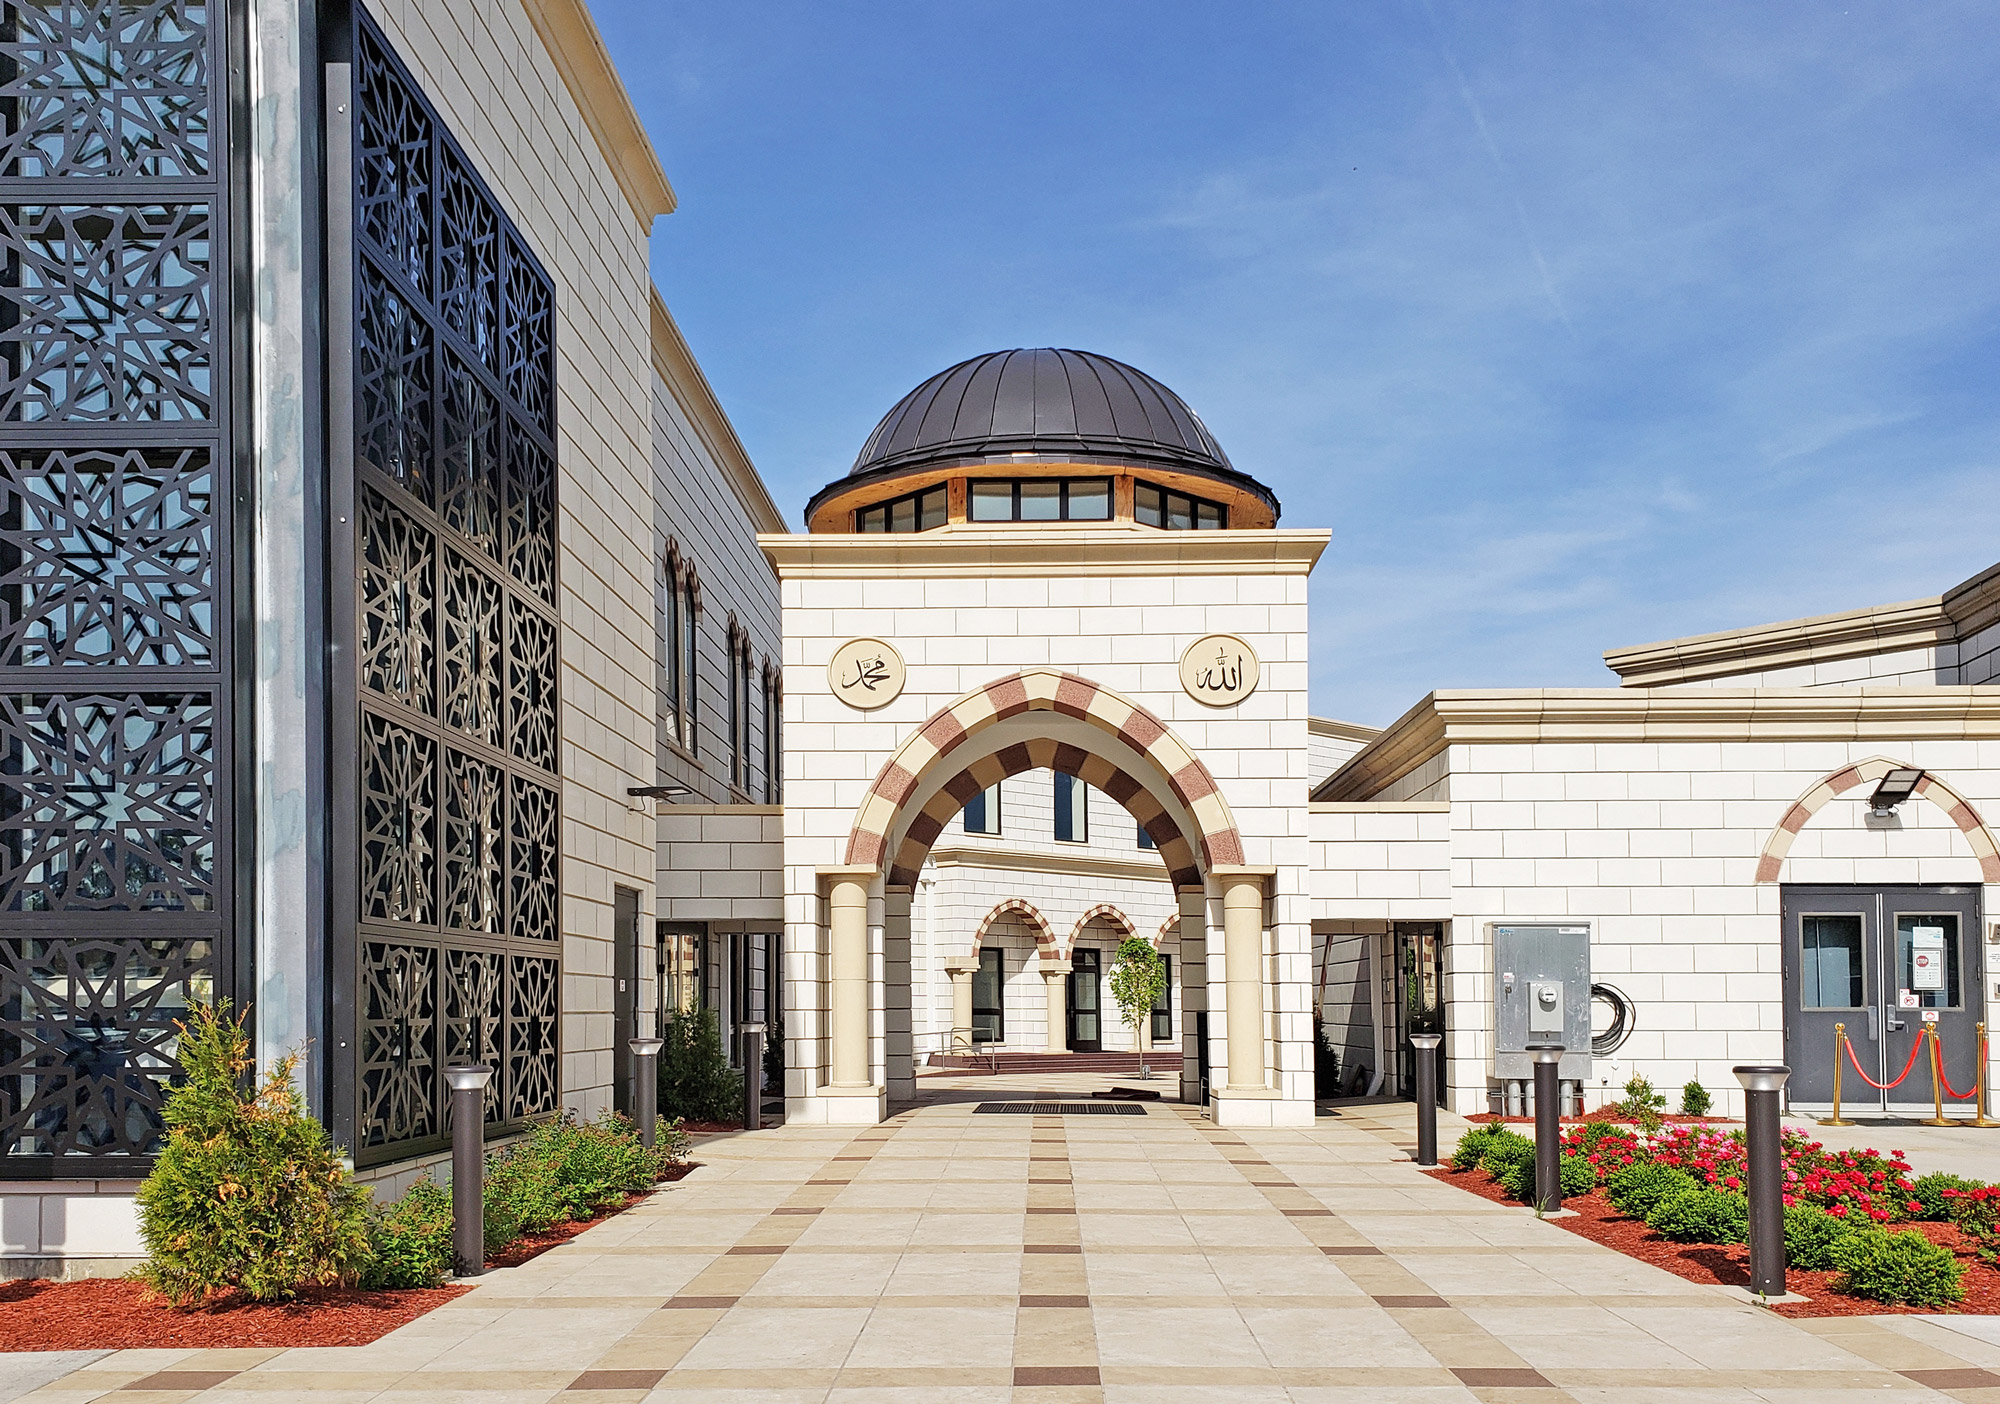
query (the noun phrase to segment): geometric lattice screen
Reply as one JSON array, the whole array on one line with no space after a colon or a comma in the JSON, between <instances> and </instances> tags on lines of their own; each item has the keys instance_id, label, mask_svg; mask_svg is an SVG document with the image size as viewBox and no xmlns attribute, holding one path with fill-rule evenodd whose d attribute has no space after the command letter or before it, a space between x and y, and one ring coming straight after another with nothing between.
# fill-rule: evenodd
<instances>
[{"instance_id":1,"label":"geometric lattice screen","mask_svg":"<svg viewBox=\"0 0 2000 1404\"><path fill-rule=\"evenodd\" d=\"M559 1106L559 846L553 288L514 228L373 23L358 17L354 53L354 184L355 646L359 755L355 773L354 1155L369 1164L439 1145L446 1132L444 1067L469 1059L497 1069L487 1100L488 1126L501 1129Z\"/></svg>"},{"instance_id":2,"label":"geometric lattice screen","mask_svg":"<svg viewBox=\"0 0 2000 1404\"><path fill-rule=\"evenodd\" d=\"M0 0L0 1176L138 1176L161 1141L160 1110L179 1018L189 1002L234 990L231 693L230 251L224 10L200 0Z\"/></svg>"}]
</instances>

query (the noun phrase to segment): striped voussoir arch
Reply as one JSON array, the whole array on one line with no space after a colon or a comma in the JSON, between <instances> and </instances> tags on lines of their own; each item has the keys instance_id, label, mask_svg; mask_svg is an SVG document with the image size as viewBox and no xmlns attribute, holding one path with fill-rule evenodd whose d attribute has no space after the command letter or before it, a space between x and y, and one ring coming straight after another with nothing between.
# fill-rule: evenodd
<instances>
[{"instance_id":1,"label":"striped voussoir arch","mask_svg":"<svg viewBox=\"0 0 2000 1404\"><path fill-rule=\"evenodd\" d=\"M1784 860L1798 834L1828 800L1858 786L1878 781L1890 770L1905 767L1907 763L1876 756L1833 772L1806 792L1787 811L1766 840L1755 875L1758 883L1778 882ZM2000 847L1973 806L1935 776L1926 772L1915 791L1940 806L1966 838L1978 860L1984 883L2000 883Z\"/></svg>"},{"instance_id":2,"label":"striped voussoir arch","mask_svg":"<svg viewBox=\"0 0 2000 1404\"><path fill-rule=\"evenodd\" d=\"M1178 937L1180 930L1180 924L1182 919L1179 913L1169 915L1163 920L1152 942L1156 949L1162 946L1169 937Z\"/></svg>"},{"instance_id":3,"label":"striped voussoir arch","mask_svg":"<svg viewBox=\"0 0 2000 1404\"><path fill-rule=\"evenodd\" d=\"M848 865L878 867L887 859L888 836L903 805L919 787L921 777L947 763L951 753L994 723L1029 711L1046 710L1085 721L1144 755L1159 771L1198 825L1201 865L1240 865L1244 860L1240 832L1210 772L1179 738L1146 709L1086 678L1052 669L1030 669L991 682L939 710L885 762L857 811L844 859ZM1201 884L1194 846L1148 788L1109 760L1074 744L1035 740L1010 746L961 768L913 820L890 866L890 885L913 885L925 854L945 824L978 791L1029 769L1050 768L1073 774L1125 806L1154 841L1176 886Z\"/></svg>"},{"instance_id":4,"label":"striped voussoir arch","mask_svg":"<svg viewBox=\"0 0 2000 1404\"><path fill-rule=\"evenodd\" d=\"M1074 950L1085 929L1094 921L1100 919L1107 920L1121 932L1121 940L1137 934L1136 926L1118 907L1109 903L1100 903L1082 914L1072 929L1068 945L1069 950Z\"/></svg>"},{"instance_id":5,"label":"striped voussoir arch","mask_svg":"<svg viewBox=\"0 0 2000 1404\"><path fill-rule=\"evenodd\" d=\"M1040 911L1025 899L1011 898L1000 903L982 919L972 941L971 954L975 960L991 929L998 921L1011 917L1017 917L1033 931L1039 955L1052 959L1060 959L1061 951L1051 925Z\"/></svg>"}]
</instances>

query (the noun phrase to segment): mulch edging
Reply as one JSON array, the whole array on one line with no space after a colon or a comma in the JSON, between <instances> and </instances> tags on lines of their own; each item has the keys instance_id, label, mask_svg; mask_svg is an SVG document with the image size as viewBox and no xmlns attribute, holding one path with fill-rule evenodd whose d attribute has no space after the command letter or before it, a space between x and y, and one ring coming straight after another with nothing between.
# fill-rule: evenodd
<instances>
[{"instance_id":1,"label":"mulch edging","mask_svg":"<svg viewBox=\"0 0 2000 1404\"><path fill-rule=\"evenodd\" d=\"M1599 1191L1580 1197L1564 1197L1563 1208L1576 1211L1575 1216L1549 1220L1553 1225L1693 1282L1743 1287L1750 1285L1747 1245L1682 1244L1667 1240L1638 1220L1620 1214ZM1961 1231L1949 1223L1911 1222L1893 1226L1915 1228L1932 1241L1951 1249L1966 1267L1964 1301L1954 1306L1928 1307L1886 1303L1839 1293L1832 1285L1839 1273L1787 1268L1787 1289L1811 1300L1767 1308L1790 1318L1811 1318L1890 1314L1935 1314L2000 1315L2000 1270L1981 1261ZM1455 1171L1443 1166L1421 1173L1493 1202L1525 1207L1483 1170Z\"/></svg>"},{"instance_id":2,"label":"mulch edging","mask_svg":"<svg viewBox=\"0 0 2000 1404\"><path fill-rule=\"evenodd\" d=\"M0 1282L0 1353L66 1350L273 1348L366 1345L473 1289L469 1282L451 1282L435 1288L370 1291L355 1289L304 1289L293 1302L252 1304L225 1297L203 1307L175 1308L132 1277L70 1280L26 1279ZM488 1269L516 1267L632 1207L647 1196L641 1193L586 1220L562 1224L523 1238L488 1260ZM677 1181L698 1167L692 1161L671 1171L660 1183Z\"/></svg>"}]
</instances>

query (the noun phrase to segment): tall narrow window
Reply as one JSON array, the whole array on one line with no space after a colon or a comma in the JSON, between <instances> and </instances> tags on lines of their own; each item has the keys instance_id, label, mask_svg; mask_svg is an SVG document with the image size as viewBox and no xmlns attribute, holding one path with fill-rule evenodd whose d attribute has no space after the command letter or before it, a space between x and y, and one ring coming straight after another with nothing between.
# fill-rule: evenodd
<instances>
[{"instance_id":1,"label":"tall narrow window","mask_svg":"<svg viewBox=\"0 0 2000 1404\"><path fill-rule=\"evenodd\" d=\"M680 733L683 746L699 759L698 718L699 586L692 569L687 569L681 584L679 622L680 679L681 683Z\"/></svg>"},{"instance_id":2,"label":"tall narrow window","mask_svg":"<svg viewBox=\"0 0 2000 1404\"><path fill-rule=\"evenodd\" d=\"M741 659L744 647L739 631L732 620L729 631L728 702L728 730L730 765L729 776L731 784L741 790L746 784L742 715L746 702L743 696Z\"/></svg>"},{"instance_id":3,"label":"tall narrow window","mask_svg":"<svg viewBox=\"0 0 2000 1404\"><path fill-rule=\"evenodd\" d=\"M1075 776L1057 770L1054 774L1054 815L1053 834L1056 841L1083 843L1088 841L1087 802L1088 786Z\"/></svg>"},{"instance_id":4,"label":"tall narrow window","mask_svg":"<svg viewBox=\"0 0 2000 1404\"><path fill-rule=\"evenodd\" d=\"M782 699L777 671L767 667L764 677L764 747L765 801L774 805L782 801L782 756L780 726Z\"/></svg>"},{"instance_id":5,"label":"tall narrow window","mask_svg":"<svg viewBox=\"0 0 2000 1404\"><path fill-rule=\"evenodd\" d=\"M681 636L681 616L684 605L678 561L669 559L665 628L665 693L664 706L668 734L675 743L686 746L687 738L683 728L683 654L679 643Z\"/></svg>"},{"instance_id":6,"label":"tall narrow window","mask_svg":"<svg viewBox=\"0 0 2000 1404\"><path fill-rule=\"evenodd\" d=\"M1171 993L1171 957L1161 953L1158 957L1164 977L1158 994L1150 1010L1150 1037L1155 1046L1172 1042Z\"/></svg>"},{"instance_id":7,"label":"tall narrow window","mask_svg":"<svg viewBox=\"0 0 2000 1404\"><path fill-rule=\"evenodd\" d=\"M965 805L963 811L963 826L966 832L988 835L998 835L1001 831L1001 805L1000 786L996 784L974 795Z\"/></svg>"}]
</instances>

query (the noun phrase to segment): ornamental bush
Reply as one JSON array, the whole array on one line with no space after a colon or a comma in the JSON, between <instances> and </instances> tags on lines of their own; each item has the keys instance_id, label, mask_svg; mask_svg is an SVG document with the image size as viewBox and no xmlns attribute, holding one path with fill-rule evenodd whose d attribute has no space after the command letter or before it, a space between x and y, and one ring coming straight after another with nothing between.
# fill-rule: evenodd
<instances>
[{"instance_id":1,"label":"ornamental bush","mask_svg":"<svg viewBox=\"0 0 2000 1404\"><path fill-rule=\"evenodd\" d=\"M1671 1241L1690 1243L1731 1244L1745 1241L1748 1226L1747 1203L1742 1196L1719 1190L1697 1188L1682 1190L1657 1202L1645 1219L1649 1227Z\"/></svg>"},{"instance_id":2,"label":"ornamental bush","mask_svg":"<svg viewBox=\"0 0 2000 1404\"><path fill-rule=\"evenodd\" d=\"M485 1188L489 1246L498 1234L503 1245L517 1235L541 1232L559 1223L589 1218L602 1210L623 1203L628 1195L652 1188L679 1161L688 1141L676 1125L661 1128L654 1151L646 1151L630 1118L608 1112L592 1122L580 1122L572 1113L537 1125L526 1137L488 1157Z\"/></svg>"},{"instance_id":3,"label":"ornamental bush","mask_svg":"<svg viewBox=\"0 0 2000 1404\"><path fill-rule=\"evenodd\" d=\"M1921 1207L1911 1211L1911 1218L1940 1222L1950 1219L1950 1202L1946 1197L1946 1191L1962 1191L1983 1188L1983 1182L1958 1176L1947 1172L1934 1172L1918 1177L1913 1183L1911 1197Z\"/></svg>"},{"instance_id":4,"label":"ornamental bush","mask_svg":"<svg viewBox=\"0 0 2000 1404\"><path fill-rule=\"evenodd\" d=\"M1697 1079L1683 1086L1680 1103L1680 1113L1690 1116L1707 1116L1712 1106L1712 1097Z\"/></svg>"},{"instance_id":5,"label":"ornamental bush","mask_svg":"<svg viewBox=\"0 0 2000 1404\"><path fill-rule=\"evenodd\" d=\"M1963 1267L1949 1250L1932 1243L1915 1229L1892 1231L1864 1225L1835 1243L1830 1256L1842 1275L1834 1282L1834 1289L1878 1301L1923 1306L1944 1306L1964 1300Z\"/></svg>"},{"instance_id":6,"label":"ornamental bush","mask_svg":"<svg viewBox=\"0 0 2000 1404\"><path fill-rule=\"evenodd\" d=\"M1461 1172L1473 1169L1479 1166L1495 1135L1505 1131L1504 1126L1496 1122L1475 1124L1463 1134L1451 1154L1450 1161L1453 1170Z\"/></svg>"},{"instance_id":7,"label":"ornamental bush","mask_svg":"<svg viewBox=\"0 0 2000 1404\"><path fill-rule=\"evenodd\" d=\"M1638 1161L1613 1173L1606 1182L1607 1196L1615 1209L1632 1218L1645 1219L1659 1202L1668 1196L1697 1188L1697 1182L1684 1171L1650 1161Z\"/></svg>"},{"instance_id":8,"label":"ornamental bush","mask_svg":"<svg viewBox=\"0 0 2000 1404\"><path fill-rule=\"evenodd\" d=\"M1480 1162L1481 1167L1496 1180L1505 1183L1512 1168L1523 1160L1532 1163L1535 1151L1534 1141L1517 1133L1503 1129L1488 1140Z\"/></svg>"},{"instance_id":9,"label":"ornamental bush","mask_svg":"<svg viewBox=\"0 0 2000 1404\"><path fill-rule=\"evenodd\" d=\"M293 1080L300 1053L296 1050L276 1060L252 1092L246 1086L254 1066L242 1017L229 1018L226 1006L194 1005L181 1027L176 1056L185 1079L169 1092L163 1112L169 1139L137 1196L141 1231L149 1256L137 1275L175 1305L196 1305L213 1294L234 1291L254 1301L289 1299L303 1286L346 1286L356 1281L368 1258L367 1193L352 1182L322 1126L306 1114Z\"/></svg>"},{"instance_id":10,"label":"ornamental bush","mask_svg":"<svg viewBox=\"0 0 2000 1404\"><path fill-rule=\"evenodd\" d=\"M1971 1189L1946 1190L1943 1196L1949 1208L1949 1219L1974 1242L1975 1249L1986 1262L1993 1263L2000 1259L2000 1186L1979 1186Z\"/></svg>"},{"instance_id":11,"label":"ornamental bush","mask_svg":"<svg viewBox=\"0 0 2000 1404\"><path fill-rule=\"evenodd\" d=\"M1836 1245L1856 1231L1854 1226L1817 1205L1795 1204L1784 1210L1784 1241L1787 1264L1801 1269L1818 1271L1834 1268L1833 1251Z\"/></svg>"},{"instance_id":12,"label":"ornamental bush","mask_svg":"<svg viewBox=\"0 0 2000 1404\"><path fill-rule=\"evenodd\" d=\"M1597 1170L1584 1157L1564 1155L1559 1160L1561 1191L1565 1197L1575 1197L1587 1194L1596 1188L1598 1181Z\"/></svg>"},{"instance_id":13,"label":"ornamental bush","mask_svg":"<svg viewBox=\"0 0 2000 1404\"><path fill-rule=\"evenodd\" d=\"M715 1013L707 1008L677 1014L666 1021L658 1067L660 1110L665 1117L697 1121L734 1122L740 1118L743 1105L742 1075L732 1068L723 1049Z\"/></svg>"},{"instance_id":14,"label":"ornamental bush","mask_svg":"<svg viewBox=\"0 0 2000 1404\"><path fill-rule=\"evenodd\" d=\"M1629 1128L1606 1122L1593 1122L1566 1128L1562 1140L1563 1155L1581 1157L1591 1168L1597 1181L1602 1181L1618 1171L1645 1158L1644 1146Z\"/></svg>"},{"instance_id":15,"label":"ornamental bush","mask_svg":"<svg viewBox=\"0 0 2000 1404\"><path fill-rule=\"evenodd\" d=\"M1625 1097L1616 1105L1619 1113L1624 1118L1638 1123L1648 1135L1657 1133L1662 1123L1661 1113L1666 1100L1645 1077L1635 1074L1625 1085Z\"/></svg>"},{"instance_id":16,"label":"ornamental bush","mask_svg":"<svg viewBox=\"0 0 2000 1404\"><path fill-rule=\"evenodd\" d=\"M396 1201L373 1212L368 1230L373 1256L361 1275L360 1286L372 1290L436 1287L453 1271L453 1218L450 1192L425 1173Z\"/></svg>"},{"instance_id":17,"label":"ornamental bush","mask_svg":"<svg viewBox=\"0 0 2000 1404\"><path fill-rule=\"evenodd\" d=\"M1837 1217L1888 1223L1920 1210L1901 1151L1883 1155L1873 1150L1830 1152L1795 1129L1786 1129L1780 1134L1785 1203L1818 1203ZM1660 1163L1685 1170L1701 1184L1739 1193L1748 1179L1745 1133L1740 1129L1727 1132L1707 1127L1683 1125L1665 1128L1653 1141L1652 1156Z\"/></svg>"}]
</instances>

